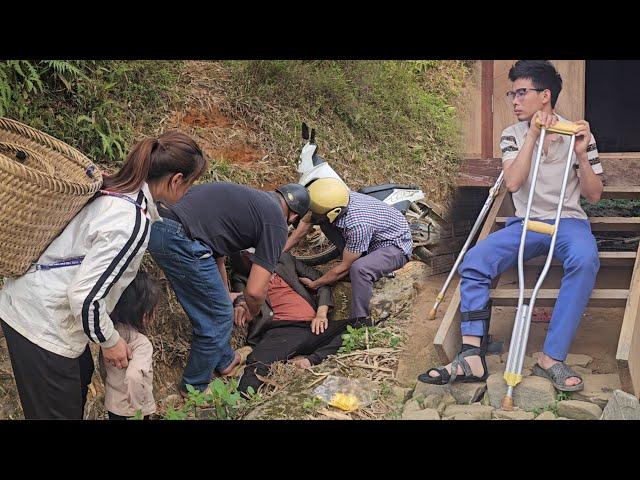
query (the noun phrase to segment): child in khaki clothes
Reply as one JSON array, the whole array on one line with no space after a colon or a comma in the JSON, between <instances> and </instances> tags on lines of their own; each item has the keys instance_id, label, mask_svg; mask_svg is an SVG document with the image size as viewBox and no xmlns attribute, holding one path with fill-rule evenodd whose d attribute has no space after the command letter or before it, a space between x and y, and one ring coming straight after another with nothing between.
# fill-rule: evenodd
<instances>
[{"instance_id":1,"label":"child in khaki clothes","mask_svg":"<svg viewBox=\"0 0 640 480\"><path fill-rule=\"evenodd\" d=\"M105 362L103 356L99 358L100 370L105 386L105 405L110 420L122 420L135 416L139 410L146 419L157 410L153 394L152 345L150 341L143 333L155 318L155 311L159 298L160 291L157 283L143 271L139 271L132 283L125 289L111 315L115 328L127 344L131 352L131 358L126 368L120 369L113 365Z\"/></svg>"}]
</instances>

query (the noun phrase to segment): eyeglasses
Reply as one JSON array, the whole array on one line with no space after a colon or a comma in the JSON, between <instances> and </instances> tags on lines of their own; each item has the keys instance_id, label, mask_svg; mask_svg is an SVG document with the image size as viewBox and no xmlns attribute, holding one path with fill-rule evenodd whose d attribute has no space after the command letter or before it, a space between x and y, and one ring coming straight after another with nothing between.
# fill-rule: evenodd
<instances>
[{"instance_id":1,"label":"eyeglasses","mask_svg":"<svg viewBox=\"0 0 640 480\"><path fill-rule=\"evenodd\" d=\"M528 91L536 91L541 92L545 90L546 89L532 88L519 88L514 91L510 91L506 92L506 96L509 101L513 101L516 97L520 100L524 98L524 97Z\"/></svg>"}]
</instances>

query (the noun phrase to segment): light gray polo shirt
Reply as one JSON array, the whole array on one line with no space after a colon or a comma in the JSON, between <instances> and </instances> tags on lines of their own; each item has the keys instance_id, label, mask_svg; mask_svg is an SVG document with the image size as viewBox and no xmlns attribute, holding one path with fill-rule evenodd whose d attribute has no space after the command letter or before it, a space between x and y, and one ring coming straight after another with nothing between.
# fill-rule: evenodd
<instances>
[{"instance_id":1,"label":"light gray polo shirt","mask_svg":"<svg viewBox=\"0 0 640 480\"><path fill-rule=\"evenodd\" d=\"M560 193L563 176L570 145L570 137L565 135L556 135L555 139L550 142L547 155L542 153L530 218L535 219L554 219ZM573 167L569 174L564 203L560 218L572 218L587 219L586 215L580 204L579 165L574 151L572 157ZM507 127L502 133L500 145L502 153L502 162L515 159L525 140L529 127L528 121L522 121ZM533 152L529 176L520 189L512 194L517 216L524 217L530 189L535 159L538 147L539 141L535 145ZM598 154L595 138L592 134L587 150L587 156L592 169L597 174L603 174L603 169ZM560 121L565 119L556 114Z\"/></svg>"}]
</instances>

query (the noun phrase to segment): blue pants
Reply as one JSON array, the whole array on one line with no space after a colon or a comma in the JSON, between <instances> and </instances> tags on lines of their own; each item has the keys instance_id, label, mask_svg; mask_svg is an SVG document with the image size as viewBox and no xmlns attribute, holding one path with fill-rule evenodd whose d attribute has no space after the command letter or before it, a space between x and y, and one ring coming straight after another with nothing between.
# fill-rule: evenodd
<instances>
[{"instance_id":1,"label":"blue pants","mask_svg":"<svg viewBox=\"0 0 640 480\"><path fill-rule=\"evenodd\" d=\"M564 361L577 330L584 310L589 300L600 264L595 240L587 220L564 218L560 222L554 254L554 258L562 262L564 271L558 296L543 349L544 353L557 360ZM508 218L504 229L493 233L469 250L458 270L461 278L461 313L484 310L489 301L489 292L492 280L505 271L516 266L522 226L522 218ZM526 260L548 253L551 236L534 232L527 232L524 255ZM462 335L483 336L484 320L461 321ZM545 223L554 223L551 219Z\"/></svg>"},{"instance_id":2,"label":"blue pants","mask_svg":"<svg viewBox=\"0 0 640 480\"><path fill-rule=\"evenodd\" d=\"M184 371L180 388L185 391L185 385L189 384L203 392L211 381L214 370L222 371L234 361L234 352L230 345L233 322L233 306L223 282L211 249L199 241L190 239L185 233L181 224L171 219L163 219L163 222L156 222L152 225L148 249L156 262L163 270L177 297L192 323L193 335L189 357Z\"/></svg>"}]
</instances>

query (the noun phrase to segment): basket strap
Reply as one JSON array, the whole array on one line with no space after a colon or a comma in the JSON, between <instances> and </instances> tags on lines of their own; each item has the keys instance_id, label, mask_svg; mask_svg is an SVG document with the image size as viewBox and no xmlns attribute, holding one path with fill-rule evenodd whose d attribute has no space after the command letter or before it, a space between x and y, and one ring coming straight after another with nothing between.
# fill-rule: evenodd
<instances>
[{"instance_id":1,"label":"basket strap","mask_svg":"<svg viewBox=\"0 0 640 480\"><path fill-rule=\"evenodd\" d=\"M115 197L120 198L129 202L144 211L146 210L141 204L137 203L137 202L126 195L117 192L113 192L106 190L99 190L99 194L107 196Z\"/></svg>"},{"instance_id":2,"label":"basket strap","mask_svg":"<svg viewBox=\"0 0 640 480\"><path fill-rule=\"evenodd\" d=\"M35 270L49 270L58 268L62 268L79 265L81 264L85 257L83 256L81 257L72 258L49 264L34 264Z\"/></svg>"}]
</instances>

